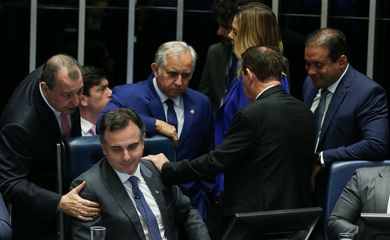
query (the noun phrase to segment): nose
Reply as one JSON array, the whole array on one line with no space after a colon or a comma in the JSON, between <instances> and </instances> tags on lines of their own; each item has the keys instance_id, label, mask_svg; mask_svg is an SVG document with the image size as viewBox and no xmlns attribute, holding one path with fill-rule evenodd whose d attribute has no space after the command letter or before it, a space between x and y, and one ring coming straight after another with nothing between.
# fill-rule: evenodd
<instances>
[{"instance_id":1,"label":"nose","mask_svg":"<svg viewBox=\"0 0 390 240\"><path fill-rule=\"evenodd\" d=\"M311 75L315 75L316 71L314 67L310 65L306 65L306 70L308 74L308 75L313 76Z\"/></svg>"},{"instance_id":2,"label":"nose","mask_svg":"<svg viewBox=\"0 0 390 240\"><path fill-rule=\"evenodd\" d=\"M109 88L107 88L107 93L110 98L112 95L112 90Z\"/></svg>"},{"instance_id":3,"label":"nose","mask_svg":"<svg viewBox=\"0 0 390 240\"><path fill-rule=\"evenodd\" d=\"M129 151L126 149L124 149L123 152L123 159L126 160L130 160L131 158Z\"/></svg>"},{"instance_id":4,"label":"nose","mask_svg":"<svg viewBox=\"0 0 390 240\"><path fill-rule=\"evenodd\" d=\"M174 83L176 84L174 85L181 86L183 85L183 78L182 74L178 74L176 78Z\"/></svg>"},{"instance_id":5,"label":"nose","mask_svg":"<svg viewBox=\"0 0 390 240\"><path fill-rule=\"evenodd\" d=\"M75 106L79 106L80 102L80 96L75 94L74 94L71 99L70 101L71 105Z\"/></svg>"}]
</instances>

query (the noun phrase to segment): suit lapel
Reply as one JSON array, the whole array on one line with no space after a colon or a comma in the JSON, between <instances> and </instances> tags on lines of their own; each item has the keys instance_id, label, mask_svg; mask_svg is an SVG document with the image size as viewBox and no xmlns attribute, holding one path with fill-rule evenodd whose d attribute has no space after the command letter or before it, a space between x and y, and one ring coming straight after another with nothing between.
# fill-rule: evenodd
<instances>
[{"instance_id":1,"label":"suit lapel","mask_svg":"<svg viewBox=\"0 0 390 240\"><path fill-rule=\"evenodd\" d=\"M174 234L171 230L172 228L168 226L172 223L169 220L169 218L167 210L167 204L161 191L162 188L159 179L155 177L153 177L153 174L151 170L147 168L143 161L140 162L140 167L141 173L157 204L159 208L161 215L162 221L165 227L165 233L167 237L167 239L169 239L173 238Z\"/></svg>"},{"instance_id":2,"label":"suit lapel","mask_svg":"<svg viewBox=\"0 0 390 240\"><path fill-rule=\"evenodd\" d=\"M183 94L184 110L184 122L181 134L180 133L179 146L183 143L183 139L186 139L188 134L190 133L190 131L193 121L194 118L197 113L197 109L195 108L195 104L193 103L191 97L190 99L189 95L187 91Z\"/></svg>"},{"instance_id":3,"label":"suit lapel","mask_svg":"<svg viewBox=\"0 0 390 240\"><path fill-rule=\"evenodd\" d=\"M129 220L133 225L140 239L145 239L145 237L141 223L137 212L121 181L115 172L109 164L105 158L102 166L102 174L106 181L105 181L107 189L111 192L112 196L115 196L115 200L120 207L127 216Z\"/></svg>"},{"instance_id":4,"label":"suit lapel","mask_svg":"<svg viewBox=\"0 0 390 240\"><path fill-rule=\"evenodd\" d=\"M349 69L341 80L338 86L335 91L335 92L327 109L324 120L322 125L319 145L321 144L323 136L325 135L334 117L342 103L347 93L350 86L350 75L351 67L349 67Z\"/></svg>"},{"instance_id":5,"label":"suit lapel","mask_svg":"<svg viewBox=\"0 0 390 240\"><path fill-rule=\"evenodd\" d=\"M160 99L154 87L153 82L153 74L152 74L148 77L147 82L147 89L148 89L146 98L149 100L148 106L149 110L150 111L152 116L160 120L166 121L166 119L163 107Z\"/></svg>"}]
</instances>

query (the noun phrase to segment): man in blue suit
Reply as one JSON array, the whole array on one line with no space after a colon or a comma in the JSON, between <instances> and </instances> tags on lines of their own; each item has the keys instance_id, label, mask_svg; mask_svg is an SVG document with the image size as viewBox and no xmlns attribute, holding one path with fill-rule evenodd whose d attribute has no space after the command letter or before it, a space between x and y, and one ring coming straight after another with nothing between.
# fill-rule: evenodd
<instances>
[{"instance_id":1,"label":"man in blue suit","mask_svg":"<svg viewBox=\"0 0 390 240\"><path fill-rule=\"evenodd\" d=\"M100 119L106 112L121 107L133 109L139 114L143 121L148 135L161 134L172 138L176 146L176 159L178 160L195 158L209 151L213 143L213 121L211 104L209 99L201 93L187 87L196 65L197 54L193 48L184 42L180 41L172 41L162 44L158 49L155 56L155 62L150 65L154 75L150 75L147 80L132 84L127 84L115 87L113 91L111 100L101 114ZM210 204L211 199L209 197L213 187L213 183L202 181L195 181L190 183L181 185L183 192L190 197L192 203L206 218L206 211ZM169 99L173 101L173 106L176 117L173 123L169 118L169 107L166 101Z\"/></svg>"},{"instance_id":2,"label":"man in blue suit","mask_svg":"<svg viewBox=\"0 0 390 240\"><path fill-rule=\"evenodd\" d=\"M316 157L312 172L312 183L315 187L315 201L317 205L323 206L327 182L328 168L333 162L356 159L375 160L384 159L387 154L389 140L388 111L387 97L384 89L374 81L356 70L349 64L347 42L343 33L337 29L325 28L316 31L309 35L306 41L304 57L306 62L306 69L308 74L303 87L303 98L305 103L315 113L317 124ZM317 106L324 105L323 114L318 114ZM321 95L325 96L321 102Z\"/></svg>"}]
</instances>

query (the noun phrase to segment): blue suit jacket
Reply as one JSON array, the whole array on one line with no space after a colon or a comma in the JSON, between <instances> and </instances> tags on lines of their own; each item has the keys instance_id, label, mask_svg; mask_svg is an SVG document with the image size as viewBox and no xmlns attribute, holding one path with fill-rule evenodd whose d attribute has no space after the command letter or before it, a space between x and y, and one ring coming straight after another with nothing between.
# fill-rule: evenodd
<instances>
[{"instance_id":1,"label":"blue suit jacket","mask_svg":"<svg viewBox=\"0 0 390 240\"><path fill-rule=\"evenodd\" d=\"M195 158L209 151L213 145L213 118L210 100L200 92L187 88L183 95L184 103L184 125L180 136L178 145L176 147L176 159L178 160ZM127 84L115 87L113 91L111 100L103 111L99 118L98 125L103 114L111 110L122 107L126 108L130 108L136 111L142 119L146 129L147 134L151 135L156 134L155 125L156 119L166 121L166 119L162 103L153 85L153 74L151 74L147 80L132 84ZM196 181L181 186L184 193L190 197L192 202L198 209L201 213L205 213L207 206L210 204L206 193L212 191L213 184L202 181Z\"/></svg>"},{"instance_id":2,"label":"blue suit jacket","mask_svg":"<svg viewBox=\"0 0 390 240\"><path fill-rule=\"evenodd\" d=\"M388 108L385 90L375 82L356 70L350 65L348 70L341 80L333 96L326 113L323 124L317 151L323 151L324 160L327 165L335 161L354 159L382 159L386 156L389 140L388 113ZM312 79L308 76L305 81L303 88L303 98L306 105L310 107L315 95L318 90L312 83Z\"/></svg>"}]
</instances>

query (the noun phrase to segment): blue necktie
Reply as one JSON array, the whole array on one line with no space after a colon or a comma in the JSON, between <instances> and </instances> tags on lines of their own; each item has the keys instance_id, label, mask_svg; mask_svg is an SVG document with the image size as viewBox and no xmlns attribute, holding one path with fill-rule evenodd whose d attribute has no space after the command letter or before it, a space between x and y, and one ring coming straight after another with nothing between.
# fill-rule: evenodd
<instances>
[{"instance_id":1,"label":"blue necktie","mask_svg":"<svg viewBox=\"0 0 390 240\"><path fill-rule=\"evenodd\" d=\"M172 125L175 126L177 132L178 130L178 122L175 110L174 109L174 104L172 100L168 98L165 102L166 103L168 107L167 114L167 122Z\"/></svg>"},{"instance_id":2,"label":"blue necktie","mask_svg":"<svg viewBox=\"0 0 390 240\"><path fill-rule=\"evenodd\" d=\"M157 221L152 211L146 201L143 194L142 193L139 188L138 183L139 179L135 176L132 176L128 179L132 186L132 190L134 195L135 200L137 209L138 209L147 225L148 229L149 229L150 239L153 240L160 240L162 239L160 233Z\"/></svg>"},{"instance_id":3,"label":"blue necktie","mask_svg":"<svg viewBox=\"0 0 390 240\"><path fill-rule=\"evenodd\" d=\"M324 114L326 107L326 97L330 92L326 89L322 89L321 92L319 104L314 113L316 126L316 139L318 139L320 131L322 126L321 125Z\"/></svg>"}]
</instances>

